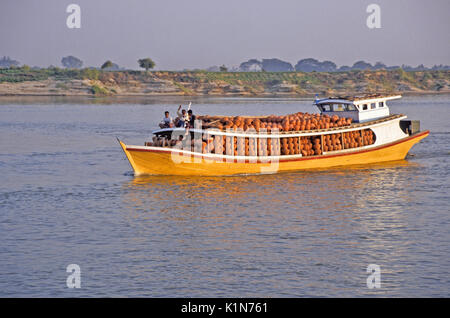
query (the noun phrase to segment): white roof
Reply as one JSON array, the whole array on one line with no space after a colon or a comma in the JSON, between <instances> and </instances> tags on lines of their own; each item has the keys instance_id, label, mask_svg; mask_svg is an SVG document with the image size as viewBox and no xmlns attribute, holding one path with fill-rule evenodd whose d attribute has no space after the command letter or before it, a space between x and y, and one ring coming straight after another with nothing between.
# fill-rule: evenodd
<instances>
[{"instance_id":1,"label":"white roof","mask_svg":"<svg viewBox=\"0 0 450 318\"><path fill-rule=\"evenodd\" d=\"M350 104L361 104L374 102L383 101L401 98L403 96L399 95L387 95L371 94L373 95L352 96L354 97L347 96L349 97L331 97L318 100L317 100L313 103L317 104L335 103Z\"/></svg>"}]
</instances>

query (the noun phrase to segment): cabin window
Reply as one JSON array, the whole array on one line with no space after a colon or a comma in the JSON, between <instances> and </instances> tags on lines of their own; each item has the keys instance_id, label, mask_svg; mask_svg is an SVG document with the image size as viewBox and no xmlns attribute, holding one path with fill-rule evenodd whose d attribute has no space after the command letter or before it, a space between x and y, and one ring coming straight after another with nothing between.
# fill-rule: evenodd
<instances>
[{"instance_id":1,"label":"cabin window","mask_svg":"<svg viewBox=\"0 0 450 318\"><path fill-rule=\"evenodd\" d=\"M327 104L322 104L321 107L322 107L322 111L328 112L326 111L331 111L331 105Z\"/></svg>"},{"instance_id":2,"label":"cabin window","mask_svg":"<svg viewBox=\"0 0 450 318\"><path fill-rule=\"evenodd\" d=\"M333 111L343 111L345 110L343 105L341 104L334 104L333 107Z\"/></svg>"},{"instance_id":3,"label":"cabin window","mask_svg":"<svg viewBox=\"0 0 450 318\"><path fill-rule=\"evenodd\" d=\"M369 109L368 108L368 104L363 104L363 105L362 109L365 110Z\"/></svg>"},{"instance_id":4,"label":"cabin window","mask_svg":"<svg viewBox=\"0 0 450 318\"><path fill-rule=\"evenodd\" d=\"M371 105L370 103L371 109L375 109L376 108L376 104L375 103L371 103Z\"/></svg>"},{"instance_id":5,"label":"cabin window","mask_svg":"<svg viewBox=\"0 0 450 318\"><path fill-rule=\"evenodd\" d=\"M382 102L379 102L379 107L384 107L385 106L384 101L380 101Z\"/></svg>"},{"instance_id":6,"label":"cabin window","mask_svg":"<svg viewBox=\"0 0 450 318\"><path fill-rule=\"evenodd\" d=\"M355 111L356 109L355 105L349 104L347 106L347 111Z\"/></svg>"}]
</instances>

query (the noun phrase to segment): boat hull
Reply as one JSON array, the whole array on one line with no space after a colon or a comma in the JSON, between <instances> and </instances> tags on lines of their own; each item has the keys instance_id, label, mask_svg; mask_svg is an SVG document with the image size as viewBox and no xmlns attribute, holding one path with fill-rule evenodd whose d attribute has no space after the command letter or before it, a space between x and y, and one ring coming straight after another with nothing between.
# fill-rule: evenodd
<instances>
[{"instance_id":1,"label":"boat hull","mask_svg":"<svg viewBox=\"0 0 450 318\"><path fill-rule=\"evenodd\" d=\"M373 147L366 147L359 149L344 150L317 156L286 158L280 157L272 158L270 162L233 159L190 152L181 154L171 149L152 147L127 146L123 142L119 141L136 175L184 175L213 176L243 174L250 174L273 173L287 171L328 168L351 165L369 164L383 162L400 160L404 159L413 145L429 135L429 131L424 131L390 143Z\"/></svg>"}]
</instances>

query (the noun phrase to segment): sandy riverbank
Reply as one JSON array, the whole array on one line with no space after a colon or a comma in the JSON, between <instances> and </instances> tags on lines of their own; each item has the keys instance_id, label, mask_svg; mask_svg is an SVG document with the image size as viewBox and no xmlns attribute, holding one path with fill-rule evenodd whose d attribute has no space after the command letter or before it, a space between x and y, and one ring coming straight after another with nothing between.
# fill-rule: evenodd
<instances>
[{"instance_id":1,"label":"sandy riverbank","mask_svg":"<svg viewBox=\"0 0 450 318\"><path fill-rule=\"evenodd\" d=\"M83 73L83 71L71 72L64 70L53 73L49 71L17 71L13 73L0 76L0 96L165 96L180 96L261 97L310 97L318 94L322 96L355 94L369 92L395 92L405 94L433 94L450 93L450 71L436 71L406 72L400 69L391 71L382 70L374 71L358 71L333 73L271 72L251 72L245 73L223 72L164 72L160 71L150 72L131 71Z\"/></svg>"}]
</instances>

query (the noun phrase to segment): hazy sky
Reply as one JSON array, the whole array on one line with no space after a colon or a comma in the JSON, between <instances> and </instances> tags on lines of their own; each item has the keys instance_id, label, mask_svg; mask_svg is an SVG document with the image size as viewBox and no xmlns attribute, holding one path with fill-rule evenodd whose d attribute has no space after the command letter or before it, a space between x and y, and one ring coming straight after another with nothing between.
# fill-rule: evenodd
<instances>
[{"instance_id":1,"label":"hazy sky","mask_svg":"<svg viewBox=\"0 0 450 318\"><path fill-rule=\"evenodd\" d=\"M74 55L82 59L87 66L100 66L107 58L123 67L138 68L136 59L150 56L157 64L157 69L205 68L214 65L236 66L251 58L279 58L295 64L299 59L311 57L321 60L331 60L339 65L351 65L356 61L362 59L372 63L381 61L389 65L450 64L450 0L341 0L220 0L27 0L0 0L0 56L6 55L32 66L61 65L61 56ZM381 6L381 29L369 29L366 25L366 8L371 2ZM73 2L81 7L81 29L69 29L66 25L66 7Z\"/></svg>"}]
</instances>

